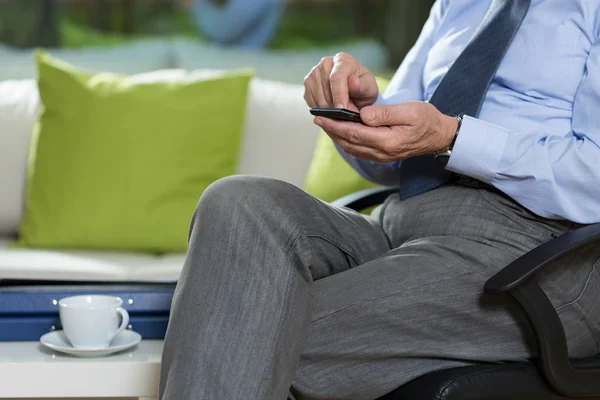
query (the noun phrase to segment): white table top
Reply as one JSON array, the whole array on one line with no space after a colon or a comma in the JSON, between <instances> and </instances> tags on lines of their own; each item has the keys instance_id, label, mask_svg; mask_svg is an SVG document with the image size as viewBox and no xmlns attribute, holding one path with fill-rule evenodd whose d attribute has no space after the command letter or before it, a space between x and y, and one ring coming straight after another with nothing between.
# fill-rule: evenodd
<instances>
[{"instance_id":1,"label":"white table top","mask_svg":"<svg viewBox=\"0 0 600 400\"><path fill-rule=\"evenodd\" d=\"M64 355L45 348L38 342L0 342L0 398L43 397L156 397L163 341L144 340L132 350L100 358L81 358Z\"/></svg>"}]
</instances>

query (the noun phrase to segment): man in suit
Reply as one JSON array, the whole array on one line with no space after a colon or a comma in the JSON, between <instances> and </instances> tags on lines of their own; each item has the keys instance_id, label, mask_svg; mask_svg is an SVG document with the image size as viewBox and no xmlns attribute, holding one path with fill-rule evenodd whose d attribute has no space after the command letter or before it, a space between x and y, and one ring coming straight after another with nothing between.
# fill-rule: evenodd
<instances>
[{"instance_id":1,"label":"man in suit","mask_svg":"<svg viewBox=\"0 0 600 400\"><path fill-rule=\"evenodd\" d=\"M232 177L217 182L202 196L192 223L189 253L176 295L165 345L160 391L162 399L333 399L373 400L429 371L474 363L525 359L536 355L532 340L508 302L482 294L483 283L494 273L528 251L579 226L600 221L600 0L437 0L418 41L400 67L386 92L381 95L371 73L347 53L324 59L306 78L306 100L309 106L350 108L360 111L364 124L316 118L315 122L329 134L346 160L365 177L380 184L396 186L400 189L369 217L331 206L282 181L254 177ZM592 245L535 277L558 311L566 330L572 357L597 354L600 341L600 253Z\"/></svg>"}]
</instances>

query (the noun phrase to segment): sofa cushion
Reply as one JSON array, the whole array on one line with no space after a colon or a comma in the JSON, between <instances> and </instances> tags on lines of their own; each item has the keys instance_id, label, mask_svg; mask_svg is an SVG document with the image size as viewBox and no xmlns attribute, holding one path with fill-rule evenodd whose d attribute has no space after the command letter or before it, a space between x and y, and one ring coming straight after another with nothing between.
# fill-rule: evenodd
<instances>
[{"instance_id":1,"label":"sofa cushion","mask_svg":"<svg viewBox=\"0 0 600 400\"><path fill-rule=\"evenodd\" d=\"M36 112L39 102L39 98L35 81L31 80L11 80L0 82L0 231L0 235L13 235L17 232L22 213L27 165L27 157L31 135L36 118Z\"/></svg>"},{"instance_id":2,"label":"sofa cushion","mask_svg":"<svg viewBox=\"0 0 600 400\"><path fill-rule=\"evenodd\" d=\"M53 280L76 281L146 282L170 282L178 280L186 255L175 253L160 255L124 252L110 252L46 250L40 249L20 249L11 247L11 238L0 238L0 279Z\"/></svg>"},{"instance_id":3,"label":"sofa cushion","mask_svg":"<svg viewBox=\"0 0 600 400\"><path fill-rule=\"evenodd\" d=\"M378 186L368 181L359 175L340 155L332 140L325 133L321 133L318 139L317 144L306 178L303 189L310 194L324 201L330 202L352 193Z\"/></svg>"},{"instance_id":4,"label":"sofa cushion","mask_svg":"<svg viewBox=\"0 0 600 400\"><path fill-rule=\"evenodd\" d=\"M239 169L239 173L266 176L283 180L299 186L303 184L312 156L319 130L318 126L314 125L308 107L303 98L303 86L254 78L251 83Z\"/></svg>"},{"instance_id":5,"label":"sofa cushion","mask_svg":"<svg viewBox=\"0 0 600 400\"><path fill-rule=\"evenodd\" d=\"M218 178L234 174L239 154L248 87L251 76L248 72L224 73L214 78L187 82L138 84L123 76L108 74L86 74L41 52L38 56L40 95L43 105L29 167L25 211L20 228L20 243L30 247L110 249L156 252L185 251L190 217L203 190Z\"/></svg>"}]
</instances>

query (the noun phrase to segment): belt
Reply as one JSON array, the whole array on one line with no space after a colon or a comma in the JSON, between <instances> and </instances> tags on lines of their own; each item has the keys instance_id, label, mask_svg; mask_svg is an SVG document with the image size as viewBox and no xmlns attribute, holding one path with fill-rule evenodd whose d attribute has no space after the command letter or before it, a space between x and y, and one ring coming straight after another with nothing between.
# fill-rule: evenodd
<instances>
[{"instance_id":1,"label":"belt","mask_svg":"<svg viewBox=\"0 0 600 400\"><path fill-rule=\"evenodd\" d=\"M493 186L478 180L472 177L464 175L453 173L450 178L449 182L452 183L467 187L479 189L484 189L502 193L501 191Z\"/></svg>"}]
</instances>

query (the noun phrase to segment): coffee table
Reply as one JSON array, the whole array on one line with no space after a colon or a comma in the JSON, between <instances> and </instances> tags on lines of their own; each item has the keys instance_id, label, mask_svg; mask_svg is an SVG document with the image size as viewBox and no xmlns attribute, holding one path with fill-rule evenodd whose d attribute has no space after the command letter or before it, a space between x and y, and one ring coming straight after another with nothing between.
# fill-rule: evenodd
<instances>
[{"instance_id":1,"label":"coffee table","mask_svg":"<svg viewBox=\"0 0 600 400\"><path fill-rule=\"evenodd\" d=\"M163 340L143 340L140 344L133 349L117 354L100 358L78 358L65 355L47 349L37 342L0 342L0 399L35 398L137 398L147 400L156 399Z\"/></svg>"}]
</instances>

